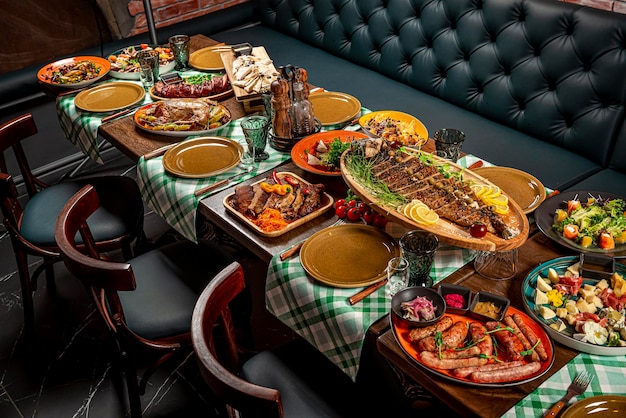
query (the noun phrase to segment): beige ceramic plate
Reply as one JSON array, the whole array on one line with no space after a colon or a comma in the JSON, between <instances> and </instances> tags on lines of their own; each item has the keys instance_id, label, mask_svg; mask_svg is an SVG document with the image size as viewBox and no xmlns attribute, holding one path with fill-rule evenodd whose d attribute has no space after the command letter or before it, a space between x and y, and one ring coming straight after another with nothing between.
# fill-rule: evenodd
<instances>
[{"instance_id":1,"label":"beige ceramic plate","mask_svg":"<svg viewBox=\"0 0 626 418\"><path fill-rule=\"evenodd\" d=\"M610 395L602 395L600 396L595 396L583 399L575 403L564 411L561 418L581 418L585 417L602 418L614 418L626 416L626 396Z\"/></svg>"},{"instance_id":2,"label":"beige ceramic plate","mask_svg":"<svg viewBox=\"0 0 626 418\"><path fill-rule=\"evenodd\" d=\"M331 286L345 288L355 288L369 285L385 277L387 264L390 259L400 254L399 246L393 238L383 231L372 226L348 224L330 227L316 233L306 240L300 251L300 258L302 265L308 274L321 282Z\"/></svg>"},{"instance_id":3,"label":"beige ceramic plate","mask_svg":"<svg viewBox=\"0 0 626 418\"><path fill-rule=\"evenodd\" d=\"M491 166L489 167L483 167L472 170L484 178L488 179L489 181L498 186L521 207L525 214L531 213L545 200L546 194L545 188L541 182L533 176L523 171L512 168Z\"/></svg>"},{"instance_id":4,"label":"beige ceramic plate","mask_svg":"<svg viewBox=\"0 0 626 418\"><path fill-rule=\"evenodd\" d=\"M166 151L163 158L163 165L165 170L169 173L180 177L189 178L203 178L215 175L226 171L235 166L239 163L243 149L240 144L226 138L216 137L201 137L183 141Z\"/></svg>"},{"instance_id":5,"label":"beige ceramic plate","mask_svg":"<svg viewBox=\"0 0 626 418\"><path fill-rule=\"evenodd\" d=\"M221 53L215 51L215 48L224 48L223 44L222 46L213 46L204 48L196 51L191 54L189 60L189 65L196 69L206 71L217 71L224 70L224 65L221 57Z\"/></svg>"},{"instance_id":6,"label":"beige ceramic plate","mask_svg":"<svg viewBox=\"0 0 626 418\"><path fill-rule=\"evenodd\" d=\"M361 104L359 100L354 97L344 93L336 92L322 92L309 95L309 99L313 106L315 117L319 119L324 126L339 124L348 122L360 114L361 108Z\"/></svg>"},{"instance_id":7,"label":"beige ceramic plate","mask_svg":"<svg viewBox=\"0 0 626 418\"><path fill-rule=\"evenodd\" d=\"M94 112L105 112L119 110L141 102L145 96L145 91L142 86L133 83L123 82L113 82L111 83L105 83L81 92L75 97L75 106L83 111Z\"/></svg>"}]
</instances>

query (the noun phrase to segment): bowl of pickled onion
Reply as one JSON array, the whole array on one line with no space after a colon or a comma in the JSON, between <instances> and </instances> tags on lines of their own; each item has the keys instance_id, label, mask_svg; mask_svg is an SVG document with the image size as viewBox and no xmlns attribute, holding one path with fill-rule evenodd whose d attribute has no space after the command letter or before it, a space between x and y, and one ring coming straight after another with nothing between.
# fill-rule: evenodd
<instances>
[{"instance_id":1,"label":"bowl of pickled onion","mask_svg":"<svg viewBox=\"0 0 626 418\"><path fill-rule=\"evenodd\" d=\"M436 290L429 288L416 286L418 287L409 287L400 291L393 296L391 309L394 315L400 320L413 327L423 327L431 325L440 320L446 310L446 303L444 299Z\"/></svg>"}]
</instances>

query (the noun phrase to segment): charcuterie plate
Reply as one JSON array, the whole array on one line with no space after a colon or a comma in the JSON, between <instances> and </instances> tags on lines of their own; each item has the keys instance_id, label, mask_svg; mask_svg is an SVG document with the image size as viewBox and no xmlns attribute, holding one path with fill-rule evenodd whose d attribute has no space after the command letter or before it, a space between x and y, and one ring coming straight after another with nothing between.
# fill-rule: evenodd
<instances>
[{"instance_id":1,"label":"charcuterie plate","mask_svg":"<svg viewBox=\"0 0 626 418\"><path fill-rule=\"evenodd\" d=\"M552 339L564 345L581 352L598 355L613 356L626 355L626 347L602 345L597 345L586 341L582 341L574 337L575 329L564 320L564 327L560 332L549 326L556 322L558 318L544 319L538 312L540 306L537 306L535 302L535 293L538 277L547 278L549 269L552 268L560 275L564 274L568 267L572 266L580 260L575 256L567 256L554 259L539 265L528 274L522 285L524 307L528 314L543 326ZM617 272L622 275L626 275L626 265L616 263L615 266ZM589 279L583 278L582 285L588 284L593 285L597 284L598 279ZM571 300L578 300L579 296L571 296Z\"/></svg>"},{"instance_id":2,"label":"charcuterie plate","mask_svg":"<svg viewBox=\"0 0 626 418\"><path fill-rule=\"evenodd\" d=\"M227 211L242 221L245 225L253 230L259 235L267 237L274 237L282 235L306 223L319 216L331 208L334 202L333 198L326 192L322 192L319 206L312 212L296 219L279 229L267 231L262 228L245 215L234 208L232 202L235 197L236 193L234 192L224 197L223 204ZM308 184L308 182L291 172L278 172L277 174L281 179L285 176L289 176L304 184ZM250 186L258 185L266 179L255 182Z\"/></svg>"},{"instance_id":3,"label":"charcuterie plate","mask_svg":"<svg viewBox=\"0 0 626 418\"><path fill-rule=\"evenodd\" d=\"M400 224L409 229L421 229L434 233L441 242L465 248L486 251L503 251L520 247L526 241L529 231L529 223L524 211L512 198L508 199L508 213L501 216L504 224L514 233L511 237L506 239L494 233L489 232L482 238L473 237L469 232L469 228L460 226L440 216L434 224L419 223L398 210L399 205L390 203L385 194L380 194L387 192L379 185L372 185L368 178L361 175L350 168L350 160L353 150L347 150L341 157L341 173L346 183L359 198L367 203L375 210L385 215L389 220ZM450 176L455 176L462 179L466 184L478 184L496 186L488 180L450 161L420 150L409 151L420 159L444 171ZM418 181L412 180L412 187L417 188L421 187ZM392 167L388 169L399 173L402 167ZM506 191L502 191L502 195L506 195Z\"/></svg>"},{"instance_id":4,"label":"charcuterie plate","mask_svg":"<svg viewBox=\"0 0 626 418\"><path fill-rule=\"evenodd\" d=\"M410 329L406 324L397 319L395 315L390 314L391 327L396 340L406 354L421 367L439 376L452 381L472 386L485 387L493 387L516 386L537 379L548 371L554 362L554 347L552 341L541 326L521 311L513 307L509 307L507 311L507 315L517 314L521 316L525 324L532 330L542 343L547 355L547 360L540 362L540 367L537 371L530 375L521 379L517 379L510 377L505 380L496 382L483 383L472 381L470 377L459 377L451 370L438 369L430 367L424 363L420 356L417 344L410 341L409 337ZM463 315L446 313L444 316L450 316L453 322L462 321L469 323L476 322L481 323L483 322L469 316ZM496 359L490 359L488 363L494 363L507 360L503 353L494 351L497 354ZM528 364L529 360L524 359L523 362Z\"/></svg>"}]
</instances>

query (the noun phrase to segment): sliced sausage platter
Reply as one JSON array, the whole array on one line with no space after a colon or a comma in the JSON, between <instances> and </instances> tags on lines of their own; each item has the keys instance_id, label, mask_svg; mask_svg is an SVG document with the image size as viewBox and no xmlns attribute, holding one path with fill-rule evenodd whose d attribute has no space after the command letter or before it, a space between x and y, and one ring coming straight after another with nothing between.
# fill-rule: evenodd
<instances>
[{"instance_id":1,"label":"sliced sausage platter","mask_svg":"<svg viewBox=\"0 0 626 418\"><path fill-rule=\"evenodd\" d=\"M513 307L509 307L505 316L515 316L522 321L522 327L527 327L539 340L544 351L539 361L533 361L530 354L522 355L520 359L515 360L506 352L506 348L494 337L494 349L493 356L486 361L479 361L477 356L440 361L436 350L423 354L425 350L420 349L426 346L417 341L411 341L410 334L412 329L404 322L397 319L396 315L391 313L390 318L394 335L398 343L406 354L420 366L446 379L471 386L490 387L514 386L537 379L549 370L554 360L554 349L553 342L542 327L523 312ZM456 325L461 322L469 326L473 323L486 325L483 321L464 315L446 313L440 322L445 320ZM456 362L457 368L437 368L432 364L445 363L452 365ZM469 332L467 337L458 347L472 347ZM500 372L491 370L495 365L502 366ZM473 366L481 369L471 369L475 374L467 374ZM524 373L523 370L533 370L529 373Z\"/></svg>"}]
</instances>

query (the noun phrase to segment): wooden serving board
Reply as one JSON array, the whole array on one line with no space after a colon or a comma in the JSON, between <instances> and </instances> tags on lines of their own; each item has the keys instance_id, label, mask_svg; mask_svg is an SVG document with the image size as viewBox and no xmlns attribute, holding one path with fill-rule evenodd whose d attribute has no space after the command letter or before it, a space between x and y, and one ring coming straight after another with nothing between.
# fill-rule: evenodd
<instances>
[{"instance_id":1,"label":"wooden serving board","mask_svg":"<svg viewBox=\"0 0 626 418\"><path fill-rule=\"evenodd\" d=\"M342 176L349 187L361 200L366 202L376 211L386 216L390 220L404 226L409 229L422 229L437 235L440 241L463 248L486 251L503 251L518 248L527 240L529 232L529 222L521 207L508 195L509 214L501 215L509 226L517 228L520 232L516 237L506 240L489 232L484 238L475 238L471 236L467 228L461 227L441 217L434 225L425 225L417 222L401 213L394 207L386 206L373 197L371 193L352 176L345 165L345 159L350 150L346 150L341 158L341 170ZM442 164L446 164L454 171L463 171L463 179L472 180L476 183L494 185L490 181L456 164L437 156L421 151L431 156L434 160Z\"/></svg>"},{"instance_id":2,"label":"wooden serving board","mask_svg":"<svg viewBox=\"0 0 626 418\"><path fill-rule=\"evenodd\" d=\"M233 73L233 63L236 58L235 54L231 51L221 52L221 57L233 89L236 99L241 102L245 102L260 98L261 96L260 92L248 92L243 88L232 85L232 83L235 79ZM252 48L252 55L257 57L270 59L268 54L263 46L261 46ZM276 71L275 66L273 71Z\"/></svg>"}]
</instances>

